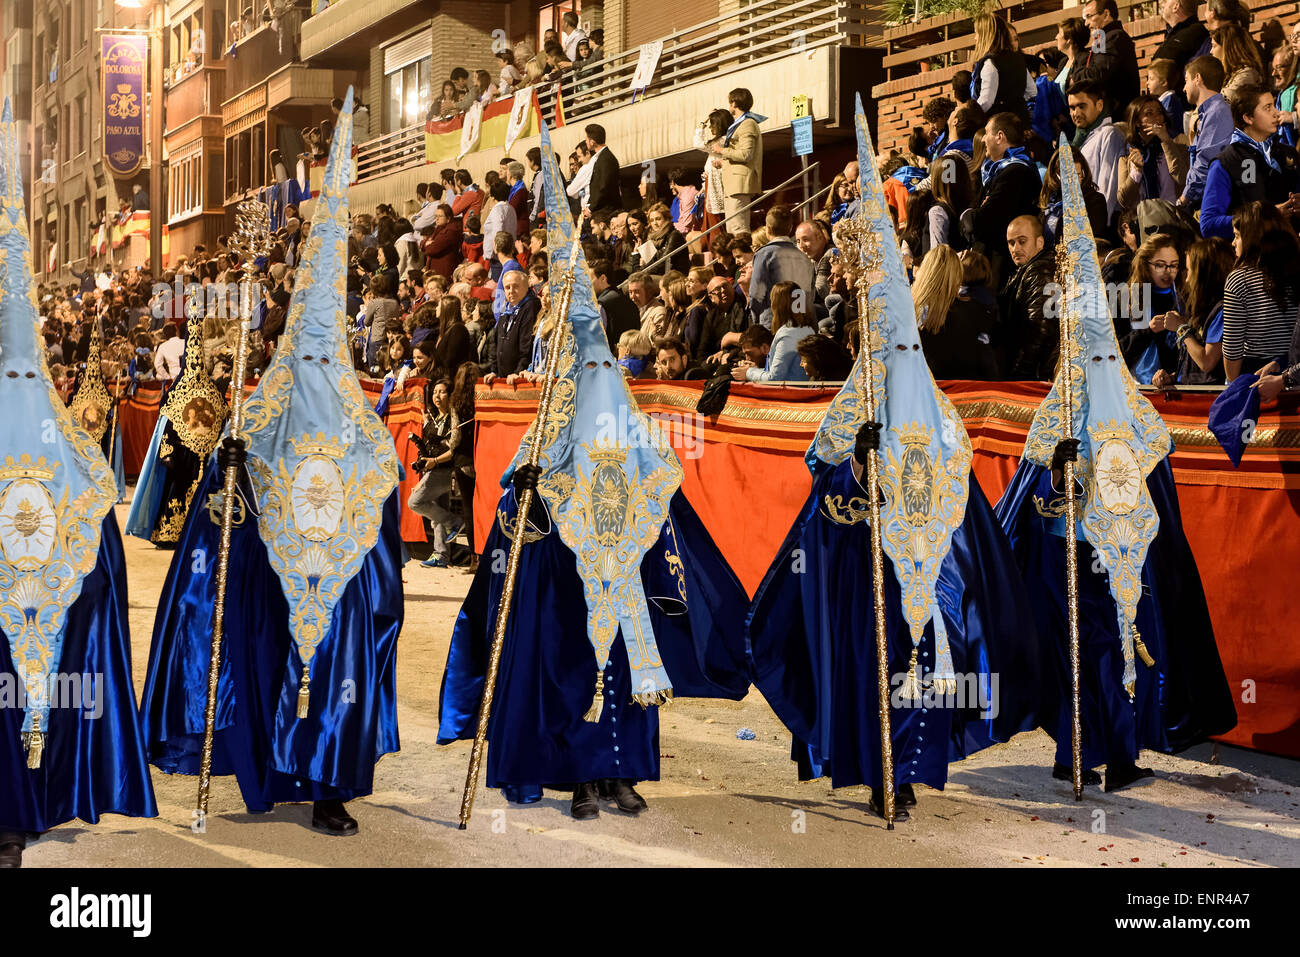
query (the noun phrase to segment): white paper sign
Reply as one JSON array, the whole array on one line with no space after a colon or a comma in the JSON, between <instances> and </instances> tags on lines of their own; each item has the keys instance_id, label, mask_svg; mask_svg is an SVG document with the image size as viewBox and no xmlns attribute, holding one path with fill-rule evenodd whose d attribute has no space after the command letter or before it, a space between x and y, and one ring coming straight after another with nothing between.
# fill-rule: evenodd
<instances>
[{"instance_id":1,"label":"white paper sign","mask_svg":"<svg viewBox=\"0 0 1300 957\"><path fill-rule=\"evenodd\" d=\"M633 92L644 90L652 81L663 47L663 40L647 42L640 47L637 67L633 77L631 85Z\"/></svg>"}]
</instances>

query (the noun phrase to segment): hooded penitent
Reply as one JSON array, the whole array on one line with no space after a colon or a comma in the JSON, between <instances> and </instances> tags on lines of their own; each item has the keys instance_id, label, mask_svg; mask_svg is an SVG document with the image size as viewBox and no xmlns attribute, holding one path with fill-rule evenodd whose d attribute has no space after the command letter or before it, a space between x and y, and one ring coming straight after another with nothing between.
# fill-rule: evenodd
<instances>
[{"instance_id":1,"label":"hooded penitent","mask_svg":"<svg viewBox=\"0 0 1300 957\"><path fill-rule=\"evenodd\" d=\"M862 197L859 216L841 218L835 235L865 295L871 329L849 381L833 401L806 456L813 487L752 601L747 622L752 679L793 737L792 755L802 779L829 775L834 787L884 784L881 707L888 707L895 785L922 783L942 789L951 763L1034 725L1039 659L1023 583L988 503L970 474L971 446L957 411L936 387L921 349L915 314L860 101L857 128ZM881 423L879 460L881 542L888 566L876 580L872 551L868 481L854 452L858 433L869 418L864 392L869 368L873 376L874 418ZM877 687L882 666L890 676L890 700L882 704ZM880 663L874 635L883 622L886 661Z\"/></svg>"},{"instance_id":2,"label":"hooded penitent","mask_svg":"<svg viewBox=\"0 0 1300 957\"><path fill-rule=\"evenodd\" d=\"M861 196L859 216L840 220L836 234L865 245L859 281L870 281L871 343L861 349L850 377L832 403L805 458L814 472L820 462L834 467L850 458L859 428L867 420L864 383L869 355L877 406L875 419L882 424L879 478L884 501L881 511L883 548L890 559L903 595L903 613L912 634L913 651L903 696L914 698L920 694L916 654L926 626L933 619L936 631L935 683L942 691L954 686L955 674L935 596L940 567L950 551L953 531L961 524L966 510L972 450L963 422L948 398L938 389L921 350L915 309L875 164L874 153L859 94L856 115ZM823 506L832 510L855 509L865 516L866 499L844 502L829 500Z\"/></svg>"},{"instance_id":3,"label":"hooded penitent","mask_svg":"<svg viewBox=\"0 0 1300 957\"><path fill-rule=\"evenodd\" d=\"M26 697L22 733L30 767L39 767L48 726L52 677L59 670L68 611L81 593L85 577L96 567L103 521L118 497L116 482L95 438L82 429L56 392L46 364L30 270L30 245L21 187L21 159L10 106L6 100L0 130L0 406L5 412L0 418L0 626L7 639L11 658ZM98 349L93 350L87 380L98 379Z\"/></svg>"},{"instance_id":4,"label":"hooded penitent","mask_svg":"<svg viewBox=\"0 0 1300 957\"><path fill-rule=\"evenodd\" d=\"M505 631L488 732L487 782L522 804L539 798L543 789L602 779L653 780L659 776L658 707L672 697L743 697L749 688L744 667L743 626L747 596L679 488L683 469L653 423L639 410L610 351L545 127L541 160L546 185L551 315L539 317L539 337L560 321L553 403L540 433L530 429L505 477L493 527L452 636L440 697L439 744L475 736L495 629L505 600L505 562L517 528L523 528L515 590ZM536 438L539 442L541 477L530 513L522 522L512 478Z\"/></svg>"},{"instance_id":5,"label":"hooded penitent","mask_svg":"<svg viewBox=\"0 0 1300 957\"><path fill-rule=\"evenodd\" d=\"M606 668L611 646L621 627L631 669L634 700L645 706L671 699L672 687L657 647L640 574L641 558L658 541L668 517L670 500L681 484L683 473L676 455L638 406L610 349L577 233L568 210L559 208L565 190L551 152L549 132L543 127L542 144L546 190L552 309L557 305L562 284L569 284L570 300L556 372L553 401L541 440L539 491L549 509L563 543L574 553L586 596L588 634L601 672ZM537 425L534 421L502 483L507 485L515 467L525 461ZM597 717L602 688L599 677L592 708Z\"/></svg>"},{"instance_id":6,"label":"hooded penitent","mask_svg":"<svg viewBox=\"0 0 1300 957\"><path fill-rule=\"evenodd\" d=\"M148 451L142 464L126 525L127 532L160 544L174 544L181 535L196 492L203 479L208 460L219 439L228 411L224 397L207 372L202 334L202 314L197 302L187 299L187 333L183 372L167 393Z\"/></svg>"},{"instance_id":7,"label":"hooded penitent","mask_svg":"<svg viewBox=\"0 0 1300 957\"><path fill-rule=\"evenodd\" d=\"M1072 391L1072 435L1081 442L1074 474L1085 492L1079 536L1091 543L1107 573L1120 628L1124 688L1132 696L1136 676L1135 649L1148 665L1152 663L1134 625L1142 588L1143 563L1160 526L1146 479L1172 448L1167 427L1148 399L1141 395L1118 346L1101 276L1099 264L1071 149L1059 150L1064 207L1063 240L1058 247L1058 274L1062 287L1061 305L1072 324L1071 334L1063 338L1063 358L1069 358ZM1056 444L1064 438L1065 367L1063 362L1050 391L1031 423L1024 455L1026 461L1050 468Z\"/></svg>"},{"instance_id":8,"label":"hooded penitent","mask_svg":"<svg viewBox=\"0 0 1300 957\"><path fill-rule=\"evenodd\" d=\"M74 421L90 434L97 444L101 442L109 426L112 402L103 381L101 344L102 336L100 320L96 317L91 320L89 344L85 369L68 409Z\"/></svg>"},{"instance_id":9,"label":"hooded penitent","mask_svg":"<svg viewBox=\"0 0 1300 957\"><path fill-rule=\"evenodd\" d=\"M258 506L260 535L289 605L290 627L301 666L298 715L306 715L313 654L326 639L334 607L379 536L383 505L399 482L399 464L393 438L365 398L352 364L348 339L344 280L347 258L348 216L347 191L351 174L352 100L350 92L339 117L311 230L302 254L285 327L275 354L246 407L243 433L248 443L248 466ZM323 422L333 423L329 431L320 429Z\"/></svg>"}]
</instances>

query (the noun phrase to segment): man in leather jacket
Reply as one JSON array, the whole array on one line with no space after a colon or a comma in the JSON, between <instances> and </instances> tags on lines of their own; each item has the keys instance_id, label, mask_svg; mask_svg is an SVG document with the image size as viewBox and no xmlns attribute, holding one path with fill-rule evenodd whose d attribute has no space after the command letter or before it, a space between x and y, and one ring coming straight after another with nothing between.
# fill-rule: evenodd
<instances>
[{"instance_id":1,"label":"man in leather jacket","mask_svg":"<svg viewBox=\"0 0 1300 957\"><path fill-rule=\"evenodd\" d=\"M1017 268L1000 294L1000 308L1007 340L1000 344L1004 355L1011 359L1009 377L1013 380L1032 380L1049 381L1054 378L1059 350L1059 298L1049 286L1055 281L1053 256L1045 247L1041 222L1036 216L1022 215L1012 220L1007 229L1007 242L1010 258Z\"/></svg>"}]
</instances>

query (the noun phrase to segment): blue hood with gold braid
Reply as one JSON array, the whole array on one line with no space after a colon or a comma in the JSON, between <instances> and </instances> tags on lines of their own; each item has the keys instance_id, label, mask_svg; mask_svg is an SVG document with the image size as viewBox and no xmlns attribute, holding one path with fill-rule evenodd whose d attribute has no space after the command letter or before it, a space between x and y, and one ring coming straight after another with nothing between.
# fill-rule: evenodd
<instances>
[{"instance_id":1,"label":"blue hood with gold braid","mask_svg":"<svg viewBox=\"0 0 1300 957\"><path fill-rule=\"evenodd\" d=\"M1131 695L1136 681L1135 650L1150 664L1149 656L1133 625L1142 593L1142 568L1160 521L1146 483L1147 477L1172 448L1168 430L1149 400L1140 394L1118 346L1073 154L1063 139L1059 154L1064 212L1062 241L1057 250L1057 277L1063 288L1062 303L1074 331L1061 346L1072 371L1072 432L1081 441L1074 476L1084 489L1086 502L1080 524L1081 536L1094 546L1109 577L1109 589L1116 603L1124 662L1123 683ZM1050 469L1056 444L1065 437L1062 401L1065 391L1063 361L1051 389L1032 420L1023 458Z\"/></svg>"},{"instance_id":2,"label":"blue hood with gold braid","mask_svg":"<svg viewBox=\"0 0 1300 957\"><path fill-rule=\"evenodd\" d=\"M316 649L326 638L333 609L379 535L384 503L399 483L399 464L392 436L365 399L353 366L346 327L345 288L348 229L347 191L351 168L353 96L350 88L336 127L323 182L296 277L285 328L272 361L246 405L244 430L248 444L248 467L259 508L259 532L289 604L291 632L302 667L298 715L306 713L311 662Z\"/></svg>"},{"instance_id":3,"label":"blue hood with gold braid","mask_svg":"<svg viewBox=\"0 0 1300 957\"><path fill-rule=\"evenodd\" d=\"M841 464L851 456L858 430L866 420L865 390L866 356L870 356L876 402L876 420L882 423L879 478L884 500L881 512L883 548L891 561L902 591L902 611L911 633L913 652L903 696L920 697L919 683L915 680L919 645L927 623L934 621L936 643L935 688L944 692L956 684L945 628L935 595L940 568L951 547L952 537L965 515L972 455L970 440L952 403L937 387L922 352L914 305L884 194L859 94L855 105L861 201L858 217L841 223L837 233L843 256L857 257L859 243L846 241L849 233L861 237L860 281L869 281L868 305L872 326L872 342L863 344L849 379L833 401L805 457L810 469Z\"/></svg>"},{"instance_id":4,"label":"blue hood with gold braid","mask_svg":"<svg viewBox=\"0 0 1300 957\"><path fill-rule=\"evenodd\" d=\"M610 649L620 628L628 652L634 700L646 706L669 700L672 688L656 645L640 573L641 560L658 539L668 518L670 500L684 477L680 461L633 398L608 343L578 233L574 225L547 128L542 126L542 174L545 178L552 310L557 306L560 285L571 277L572 293L564 329L553 400L542 438L538 490L550 511L562 541L576 556L588 606L588 633L602 673L608 662ZM535 420L502 483L525 461L537 424Z\"/></svg>"},{"instance_id":5,"label":"blue hood with gold braid","mask_svg":"<svg viewBox=\"0 0 1300 957\"><path fill-rule=\"evenodd\" d=\"M21 161L16 127L7 98L0 119L0 405L6 412L0 419L0 624L25 693L24 744L30 744L28 765L38 766L49 719L51 680L60 665L67 612L81 593L85 577L95 568L104 520L119 496L114 476L96 441L77 425L55 389L47 367L33 287L30 244L21 183Z\"/></svg>"}]
</instances>

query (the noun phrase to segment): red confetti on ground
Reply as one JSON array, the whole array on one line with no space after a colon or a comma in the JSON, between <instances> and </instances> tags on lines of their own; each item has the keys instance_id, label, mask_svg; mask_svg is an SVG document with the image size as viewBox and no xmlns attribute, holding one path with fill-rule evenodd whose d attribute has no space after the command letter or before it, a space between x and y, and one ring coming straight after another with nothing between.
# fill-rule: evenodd
<instances>
[{"instance_id":1,"label":"red confetti on ground","mask_svg":"<svg viewBox=\"0 0 1300 957\"><path fill-rule=\"evenodd\" d=\"M1066 823L1073 823L1074 819L1071 817L1067 817L1066 821L1068 822Z\"/></svg>"},{"instance_id":2,"label":"red confetti on ground","mask_svg":"<svg viewBox=\"0 0 1300 957\"><path fill-rule=\"evenodd\" d=\"M1180 851L1179 854L1181 856L1185 856L1187 855L1187 851L1183 850L1185 851Z\"/></svg>"},{"instance_id":3,"label":"red confetti on ground","mask_svg":"<svg viewBox=\"0 0 1300 957\"><path fill-rule=\"evenodd\" d=\"M1030 821L1035 821L1039 820L1038 816L1031 816Z\"/></svg>"},{"instance_id":4,"label":"red confetti on ground","mask_svg":"<svg viewBox=\"0 0 1300 957\"><path fill-rule=\"evenodd\" d=\"M1140 858L1136 857L1134 857L1130 859L1130 861L1136 863L1140 861Z\"/></svg>"},{"instance_id":5,"label":"red confetti on ground","mask_svg":"<svg viewBox=\"0 0 1300 957\"><path fill-rule=\"evenodd\" d=\"M1106 852L1107 850L1108 849L1104 846L1097 848L1101 852Z\"/></svg>"},{"instance_id":6,"label":"red confetti on ground","mask_svg":"<svg viewBox=\"0 0 1300 957\"><path fill-rule=\"evenodd\" d=\"M1206 819L1209 820L1213 820L1215 819L1215 815L1211 813L1210 813L1206 815Z\"/></svg>"}]
</instances>

